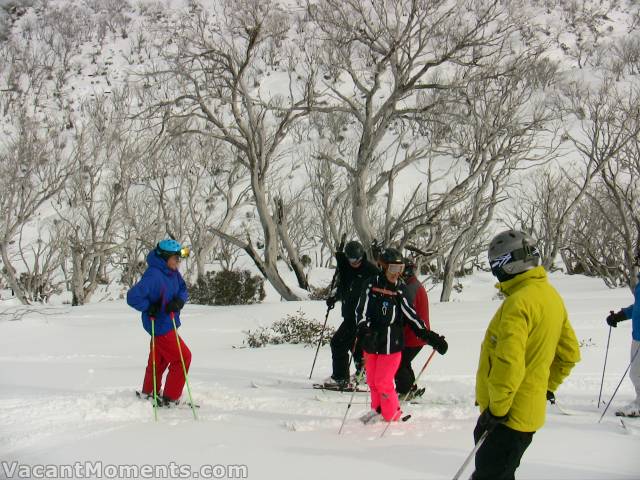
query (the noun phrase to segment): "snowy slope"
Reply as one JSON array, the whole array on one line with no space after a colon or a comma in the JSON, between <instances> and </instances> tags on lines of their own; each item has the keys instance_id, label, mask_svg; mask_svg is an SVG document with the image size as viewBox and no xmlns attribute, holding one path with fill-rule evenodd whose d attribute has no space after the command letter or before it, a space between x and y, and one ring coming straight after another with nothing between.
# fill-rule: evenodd
<instances>
[{"instance_id":1,"label":"snowy slope","mask_svg":"<svg viewBox=\"0 0 640 480\"><path fill-rule=\"evenodd\" d=\"M473 405L474 376L480 342L487 324L497 305L490 276L483 273L466 282L462 299L446 304L432 303L432 328L446 335L451 347L446 356L435 358L420 383L427 387L424 404L405 407L414 417L406 424L392 425L385 438L378 438L383 425L361 426L355 417L366 410L366 394L358 394L342 436L337 434L349 395L314 391L307 379L314 352L311 348L287 345L255 349L231 348L242 343L244 330L267 324L301 308L311 317L322 320L325 306L320 302L275 303L241 307L186 306L181 333L194 354L190 382L196 401L202 404L197 423L188 409L161 410L159 423L154 423L151 405L134 398L133 390L140 387L147 353L148 337L140 326L138 315L121 301L74 308L62 306L50 315L29 314L23 320L0 322L0 461L18 461L22 464L62 464L99 460L107 464L185 464L199 470L203 464L246 465L252 479L340 479L363 475L371 479L404 479L451 478L472 446L472 431L477 412ZM601 410L596 407L608 330L603 320L609 310L631 302L629 290L607 290L595 279L552 275L553 280L565 297L579 340L583 341L582 361L556 395L563 406L581 414L567 417L550 410L545 427L537 433L519 471L519 479L631 479L640 477L638 430L624 431L610 410L601 424L596 424ZM613 330L603 397L608 400L629 361L630 321ZM322 348L314 377L319 380L330 373L330 350ZM627 378L616 397L614 408L632 399L632 387ZM415 361L417 368L426 358L426 351ZM336 325L339 317L334 310L330 321Z\"/></svg>"}]
</instances>

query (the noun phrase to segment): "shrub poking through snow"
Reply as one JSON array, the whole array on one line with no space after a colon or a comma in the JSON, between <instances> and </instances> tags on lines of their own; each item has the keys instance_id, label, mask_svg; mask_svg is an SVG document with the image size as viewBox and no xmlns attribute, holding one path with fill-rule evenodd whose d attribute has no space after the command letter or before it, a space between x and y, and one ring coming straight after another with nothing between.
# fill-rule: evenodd
<instances>
[{"instance_id":1,"label":"shrub poking through snow","mask_svg":"<svg viewBox=\"0 0 640 480\"><path fill-rule=\"evenodd\" d=\"M246 344L252 348L257 348L262 347L268 344L301 344L313 346L317 344L320 339L323 324L315 319L307 319L304 312L299 309L295 314L287 314L285 318L277 321L268 327L260 327L252 331L250 330L242 332L246 335ZM322 337L322 345L327 344L335 332L333 327L327 326Z\"/></svg>"},{"instance_id":2,"label":"shrub poking through snow","mask_svg":"<svg viewBox=\"0 0 640 480\"><path fill-rule=\"evenodd\" d=\"M257 303L263 300L265 296L264 285L264 280L258 276L252 276L248 270L237 271L225 270L217 272L207 272L204 278L200 278L195 285L189 286L190 303L205 305L240 305Z\"/></svg>"}]
</instances>

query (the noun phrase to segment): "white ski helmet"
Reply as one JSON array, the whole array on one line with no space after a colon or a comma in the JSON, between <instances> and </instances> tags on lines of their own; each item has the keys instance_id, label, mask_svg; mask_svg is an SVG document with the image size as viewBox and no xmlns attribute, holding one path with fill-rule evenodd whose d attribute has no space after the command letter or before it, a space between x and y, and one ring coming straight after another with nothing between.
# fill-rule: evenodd
<instances>
[{"instance_id":1,"label":"white ski helmet","mask_svg":"<svg viewBox=\"0 0 640 480\"><path fill-rule=\"evenodd\" d=\"M507 277L512 277L518 274L531 269L539 265L540 261L540 254L535 241L530 235L522 231L514 230L507 230L495 236L490 242L488 252L489 261L493 274L499 279Z\"/></svg>"}]
</instances>

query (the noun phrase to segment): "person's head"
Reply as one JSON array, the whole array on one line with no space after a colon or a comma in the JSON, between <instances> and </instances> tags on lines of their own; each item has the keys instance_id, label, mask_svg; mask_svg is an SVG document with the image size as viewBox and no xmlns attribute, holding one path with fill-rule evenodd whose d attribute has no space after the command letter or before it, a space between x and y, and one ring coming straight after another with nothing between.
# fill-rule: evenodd
<instances>
[{"instance_id":1,"label":"person's head","mask_svg":"<svg viewBox=\"0 0 640 480\"><path fill-rule=\"evenodd\" d=\"M346 256L351 267L358 268L362 263L364 255L364 249L361 243L357 241L350 241L345 245L344 252Z\"/></svg>"},{"instance_id":2,"label":"person's head","mask_svg":"<svg viewBox=\"0 0 640 480\"><path fill-rule=\"evenodd\" d=\"M408 279L416 275L416 270L417 266L415 261L411 258L405 257L404 260L404 267L403 278Z\"/></svg>"},{"instance_id":3,"label":"person's head","mask_svg":"<svg viewBox=\"0 0 640 480\"><path fill-rule=\"evenodd\" d=\"M516 230L507 230L497 235L491 240L488 250L488 255L489 261L493 275L501 282L509 280L522 273L538 266L540 262L540 253L533 238L528 234L524 232Z\"/></svg>"},{"instance_id":4,"label":"person's head","mask_svg":"<svg viewBox=\"0 0 640 480\"><path fill-rule=\"evenodd\" d=\"M405 266L402 254L397 249L389 247L384 250L380 256L379 261L386 277L391 283L396 283L404 271Z\"/></svg>"},{"instance_id":5,"label":"person's head","mask_svg":"<svg viewBox=\"0 0 640 480\"><path fill-rule=\"evenodd\" d=\"M166 239L159 241L155 249L157 255L166 261L168 267L172 270L178 270L180 260L189 256L189 248L181 246L181 244L175 240L171 239Z\"/></svg>"}]
</instances>

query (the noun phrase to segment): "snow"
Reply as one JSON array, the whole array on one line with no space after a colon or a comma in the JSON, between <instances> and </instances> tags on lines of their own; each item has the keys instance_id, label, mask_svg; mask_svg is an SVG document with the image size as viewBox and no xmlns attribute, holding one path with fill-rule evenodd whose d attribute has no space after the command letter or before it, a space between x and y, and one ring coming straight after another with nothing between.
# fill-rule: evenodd
<instances>
[{"instance_id":1,"label":"snow","mask_svg":"<svg viewBox=\"0 0 640 480\"><path fill-rule=\"evenodd\" d=\"M352 478L364 474L370 479L428 479L451 478L473 446L472 432L477 413L473 394L479 345L487 325L498 304L489 274L478 274L464 281L463 293L449 303L437 303L432 292L432 327L446 336L451 346L445 357L436 356L419 382L426 390L423 404L404 406L413 416L409 422L391 425L386 435L379 439L384 424L362 426L356 417L368 410L365 393L357 393L342 435L337 435L350 395L313 390L308 378L315 349L290 344L259 349L233 348L242 344L245 330L268 324L302 308L309 318L324 319L325 307L322 302L269 302L258 305L226 307L185 306L181 334L194 354L190 378L194 400L201 405L196 422L188 408L161 410L156 424L150 403L135 399L134 390L140 387L148 349L148 337L141 327L138 314L121 301L98 303L81 307L49 306L46 314L30 313L19 321L0 321L0 461L31 465L100 461L107 465L184 465L198 472L202 465L246 465L249 479L301 479ZM517 474L520 479L630 479L639 477L639 435L633 419L626 431L613 414L615 408L633 399L631 382L626 378L601 424L597 401L608 331L604 318L609 310L628 305L632 298L628 289L608 290L599 280L557 273L550 276L564 297L582 347L582 361L556 393L560 404L575 415L566 416L550 406L545 427L537 432ZM602 399L608 401L629 361L630 321L613 328ZM330 350L322 347L313 377L317 381L330 374ZM427 358L426 350L413 362L417 370ZM329 321L336 326L340 317L334 309Z\"/></svg>"}]
</instances>

